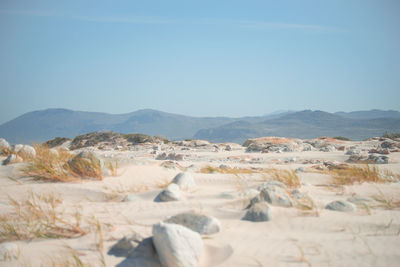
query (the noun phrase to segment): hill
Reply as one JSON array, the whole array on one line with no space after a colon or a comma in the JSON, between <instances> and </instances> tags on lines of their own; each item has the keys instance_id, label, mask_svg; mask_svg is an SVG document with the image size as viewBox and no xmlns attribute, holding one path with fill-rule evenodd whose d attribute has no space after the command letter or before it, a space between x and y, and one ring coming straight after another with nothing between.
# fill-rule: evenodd
<instances>
[{"instance_id":1,"label":"hill","mask_svg":"<svg viewBox=\"0 0 400 267\"><path fill-rule=\"evenodd\" d=\"M255 123L250 123L243 121L231 123L213 128L200 130L195 134L195 138L204 139L215 142L227 141L241 143L246 139L265 136L277 136L299 138L314 138L322 136L344 136L356 140L360 140L375 136L380 136L386 132L396 132L400 131L400 118L361 119L353 119L334 114L321 111L316 111L306 110L285 115L279 118L271 119Z\"/></svg>"}]
</instances>

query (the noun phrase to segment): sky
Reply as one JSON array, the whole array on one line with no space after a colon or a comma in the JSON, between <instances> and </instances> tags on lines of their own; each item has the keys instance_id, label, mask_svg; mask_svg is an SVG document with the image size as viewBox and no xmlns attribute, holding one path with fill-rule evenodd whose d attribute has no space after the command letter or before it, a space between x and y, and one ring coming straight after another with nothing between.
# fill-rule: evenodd
<instances>
[{"instance_id":1,"label":"sky","mask_svg":"<svg viewBox=\"0 0 400 267\"><path fill-rule=\"evenodd\" d=\"M0 0L0 124L27 112L50 108L63 108L86 111L96 111L117 114L147 108L193 116L230 116L235 117L261 115L278 110L323 110L328 112L379 109L400 109L400 0L282 0L278 1L236 0L181 0L104 1L98 0L43 1L39 0Z\"/></svg>"}]
</instances>

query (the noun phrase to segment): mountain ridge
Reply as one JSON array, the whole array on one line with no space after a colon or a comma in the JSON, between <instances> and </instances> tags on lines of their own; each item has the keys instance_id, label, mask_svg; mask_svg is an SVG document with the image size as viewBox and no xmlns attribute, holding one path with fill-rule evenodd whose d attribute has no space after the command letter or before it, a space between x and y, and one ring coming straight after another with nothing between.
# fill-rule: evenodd
<instances>
[{"instance_id":1,"label":"mountain ridge","mask_svg":"<svg viewBox=\"0 0 400 267\"><path fill-rule=\"evenodd\" d=\"M272 135L304 138L326 135L345 135L351 138L358 139L382 134L386 131L400 130L400 112L391 110L387 111L379 110L330 113L318 110L288 111L276 112L259 116L251 116L235 118L227 117L197 117L171 113L150 109L142 109L127 113L119 114L112 114L101 112L78 111L61 108L49 108L51 109L37 110L23 114L12 120L0 125L0 136L13 143L21 143L42 142L58 136L72 138L77 135L95 131L114 131L124 133L142 133L152 135L163 135L171 139L178 139L197 138L217 142L235 141L239 143L248 138ZM386 118L376 118L383 115L387 114ZM359 132L363 134L353 134Z\"/></svg>"}]
</instances>

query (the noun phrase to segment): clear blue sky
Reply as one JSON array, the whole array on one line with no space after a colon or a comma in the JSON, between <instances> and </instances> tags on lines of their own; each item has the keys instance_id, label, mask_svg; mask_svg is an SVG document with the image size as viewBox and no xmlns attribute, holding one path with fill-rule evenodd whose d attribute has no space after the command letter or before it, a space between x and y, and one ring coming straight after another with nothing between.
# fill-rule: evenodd
<instances>
[{"instance_id":1,"label":"clear blue sky","mask_svg":"<svg viewBox=\"0 0 400 267\"><path fill-rule=\"evenodd\" d=\"M400 109L400 0L321 0L239 1L235 0L169 1L165 0L117 1L81 0L77 1L0 0L0 124L29 111L57 107L78 110L124 113L144 108L151 108L169 112L200 116L231 116L260 115L277 110L318 109L333 112L372 109Z\"/></svg>"}]
</instances>

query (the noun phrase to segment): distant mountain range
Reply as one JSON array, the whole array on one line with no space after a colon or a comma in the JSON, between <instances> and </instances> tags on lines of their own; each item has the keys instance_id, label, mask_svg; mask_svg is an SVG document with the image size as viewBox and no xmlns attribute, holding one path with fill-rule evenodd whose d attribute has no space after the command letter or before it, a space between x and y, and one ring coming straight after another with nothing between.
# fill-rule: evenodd
<instances>
[{"instance_id":1,"label":"distant mountain range","mask_svg":"<svg viewBox=\"0 0 400 267\"><path fill-rule=\"evenodd\" d=\"M142 133L150 135L162 135L174 140L191 138L204 139L215 142L236 142L241 143L248 138L266 136L279 136L305 138L312 138L322 136L344 136L356 140L363 139L374 136L380 136L386 132L400 132L400 112L391 110L387 111L379 110L329 113L328 112L307 110L303 111L283 111L261 116L237 118L221 117L194 117L168 113L150 109L140 110L125 114L112 114L93 112L74 111L65 109L47 109L27 113L1 125L0 126L0 136L12 143L21 143L42 142L58 136L71 138L81 134L96 131L112 131L124 133Z\"/></svg>"}]
</instances>

